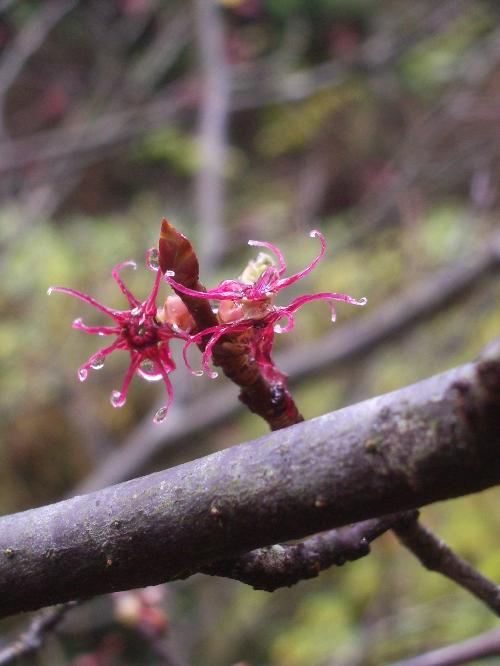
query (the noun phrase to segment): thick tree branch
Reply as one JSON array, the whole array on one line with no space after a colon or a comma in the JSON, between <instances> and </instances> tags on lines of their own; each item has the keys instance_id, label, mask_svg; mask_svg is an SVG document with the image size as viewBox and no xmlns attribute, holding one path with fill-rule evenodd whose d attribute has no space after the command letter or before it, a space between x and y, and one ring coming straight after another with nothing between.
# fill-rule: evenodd
<instances>
[{"instance_id":1,"label":"thick tree branch","mask_svg":"<svg viewBox=\"0 0 500 666\"><path fill-rule=\"evenodd\" d=\"M470 565L453 552L444 542L440 540L416 520L409 521L398 524L393 528L401 543L407 547L419 560L426 569L440 573L466 589L490 607L500 617L500 586L495 584L477 571Z\"/></svg>"},{"instance_id":2,"label":"thick tree branch","mask_svg":"<svg viewBox=\"0 0 500 666\"><path fill-rule=\"evenodd\" d=\"M500 343L496 343L481 361L452 370L408 387L185 464L93 493L0 519L0 616L119 589L140 587L182 577L186 571L198 570L219 559L232 558L253 549L396 511L412 509L427 503L475 492L500 482Z\"/></svg>"}]
</instances>

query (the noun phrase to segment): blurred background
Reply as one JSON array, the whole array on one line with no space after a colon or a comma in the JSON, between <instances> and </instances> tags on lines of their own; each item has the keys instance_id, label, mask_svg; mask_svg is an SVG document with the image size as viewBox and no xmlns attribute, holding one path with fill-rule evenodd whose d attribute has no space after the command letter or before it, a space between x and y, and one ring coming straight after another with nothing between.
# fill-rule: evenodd
<instances>
[{"instance_id":1,"label":"blurred background","mask_svg":"<svg viewBox=\"0 0 500 666\"><path fill-rule=\"evenodd\" d=\"M87 323L106 323L91 308L62 294L45 295L50 284L77 288L118 309L125 301L109 275L114 263L134 258L140 267L123 275L140 299L150 292L152 277L142 264L146 250L156 244L163 215L194 241L201 261L202 281L208 286L239 274L253 254L246 239L270 240L282 249L293 273L308 264L319 248L307 232L321 228L330 246L323 263L298 286L305 291L342 291L369 300L364 310L341 305L333 327L325 304L309 303L300 313L295 331L277 340L276 359L288 373L298 403L306 419L399 387L472 359L499 333L500 7L496 0L378 0L106 0L0 1L0 512L15 512L175 464L265 434L266 425L239 407L236 389L222 378L215 382L174 373L176 399L166 422L154 427L150 418L163 399L163 387L134 380L124 409L110 407L109 392L120 385L128 357L117 354L81 385L75 369L98 349L100 340L71 329L71 322L81 315ZM376 542L371 556L269 596L232 581L199 576L137 595L96 599L71 612L61 629L28 664L102 666L135 664L287 666L376 666L471 636L494 626L494 617L478 602L439 576L427 573L389 535ZM424 521L488 576L500 580L498 489L423 510ZM2 645L26 626L27 616L1 622Z\"/></svg>"}]
</instances>

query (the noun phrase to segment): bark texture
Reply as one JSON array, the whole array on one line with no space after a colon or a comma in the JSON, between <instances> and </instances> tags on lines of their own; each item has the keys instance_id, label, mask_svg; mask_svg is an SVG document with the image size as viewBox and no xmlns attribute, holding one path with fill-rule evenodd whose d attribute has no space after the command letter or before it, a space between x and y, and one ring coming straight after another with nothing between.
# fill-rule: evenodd
<instances>
[{"instance_id":1,"label":"bark texture","mask_svg":"<svg viewBox=\"0 0 500 666\"><path fill-rule=\"evenodd\" d=\"M177 467L74 498L0 519L0 616L113 591L145 586L179 578L218 560L235 557L250 550L397 511L412 509L432 502L475 492L500 482L500 345L495 343L480 361L457 368L419 383Z\"/></svg>"}]
</instances>

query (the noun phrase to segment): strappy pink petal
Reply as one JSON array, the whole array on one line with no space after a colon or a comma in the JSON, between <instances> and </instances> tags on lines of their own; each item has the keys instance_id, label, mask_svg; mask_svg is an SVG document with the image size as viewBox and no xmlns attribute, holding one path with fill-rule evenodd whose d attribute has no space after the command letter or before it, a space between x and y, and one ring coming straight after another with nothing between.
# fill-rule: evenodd
<instances>
[{"instance_id":1,"label":"strappy pink petal","mask_svg":"<svg viewBox=\"0 0 500 666\"><path fill-rule=\"evenodd\" d=\"M218 340L227 333L241 331L248 329L251 324L248 320L245 323L237 322L232 323L225 326L220 326L210 339L203 353L202 364L203 371L212 379L218 378L218 372L211 369L209 365L212 358L213 349Z\"/></svg>"},{"instance_id":2,"label":"strappy pink petal","mask_svg":"<svg viewBox=\"0 0 500 666\"><path fill-rule=\"evenodd\" d=\"M140 305L140 301L134 296L126 286L118 273L125 267L130 267L135 270L137 266L135 262L130 260L119 263L115 266L112 271L112 276L122 292L125 296L129 302L129 304L133 307Z\"/></svg>"},{"instance_id":3,"label":"strappy pink petal","mask_svg":"<svg viewBox=\"0 0 500 666\"><path fill-rule=\"evenodd\" d=\"M272 266L267 268L255 283L251 291L254 297L265 296L274 291L274 285L276 282L276 277L278 274L275 267Z\"/></svg>"},{"instance_id":4,"label":"strappy pink petal","mask_svg":"<svg viewBox=\"0 0 500 666\"><path fill-rule=\"evenodd\" d=\"M168 345L164 344L158 348L158 354L159 360L167 372L171 372L176 369L176 365Z\"/></svg>"},{"instance_id":5,"label":"strappy pink petal","mask_svg":"<svg viewBox=\"0 0 500 666\"><path fill-rule=\"evenodd\" d=\"M51 286L47 292L49 295L54 292L65 293L72 296L77 298L116 319L120 314L124 314L121 312L123 311L113 310L105 306L97 301L91 297L76 290L70 288L58 286Z\"/></svg>"},{"instance_id":6,"label":"strappy pink petal","mask_svg":"<svg viewBox=\"0 0 500 666\"><path fill-rule=\"evenodd\" d=\"M295 325L295 319L292 314L288 310L288 308L283 308L282 310L280 309L276 311L279 315L274 322L274 332L279 334L286 333L292 331ZM287 318L287 323L282 327L278 322L281 318Z\"/></svg>"},{"instance_id":7,"label":"strappy pink petal","mask_svg":"<svg viewBox=\"0 0 500 666\"><path fill-rule=\"evenodd\" d=\"M150 294L145 302L142 307L145 314L151 314L155 315L157 310L156 305L156 300L161 282L162 278L161 271L158 270L155 275L155 279L152 290Z\"/></svg>"},{"instance_id":8,"label":"strappy pink petal","mask_svg":"<svg viewBox=\"0 0 500 666\"><path fill-rule=\"evenodd\" d=\"M241 291L224 291L217 288L204 292L193 290L184 286L173 279L171 272L167 271L164 279L176 290L186 295L209 300L232 300L240 298L242 294Z\"/></svg>"},{"instance_id":9,"label":"strappy pink petal","mask_svg":"<svg viewBox=\"0 0 500 666\"><path fill-rule=\"evenodd\" d=\"M268 242L264 241L249 240L248 245L260 247L263 247L272 251L278 258L279 266L278 274L281 278L281 276L286 270L286 263L283 255L280 249L276 246Z\"/></svg>"},{"instance_id":10,"label":"strappy pink petal","mask_svg":"<svg viewBox=\"0 0 500 666\"><path fill-rule=\"evenodd\" d=\"M128 369L123 381L122 386L120 391L113 390L110 397L110 401L113 407L122 407L125 403L129 387L133 377L141 361L141 357L140 354L131 353L131 361Z\"/></svg>"},{"instance_id":11,"label":"strappy pink petal","mask_svg":"<svg viewBox=\"0 0 500 666\"><path fill-rule=\"evenodd\" d=\"M317 300L336 301L346 302L353 305L364 306L367 302L366 298L356 299L345 294L328 292L322 292L320 293L301 296L295 299L284 309L290 313L294 312L308 302ZM332 311L332 321L335 321L335 310L333 304L329 304Z\"/></svg>"},{"instance_id":12,"label":"strappy pink petal","mask_svg":"<svg viewBox=\"0 0 500 666\"><path fill-rule=\"evenodd\" d=\"M84 324L80 318L73 321L72 328L77 330L81 330L85 332L90 334L105 335L118 335L121 331L120 327L96 326L88 326Z\"/></svg>"},{"instance_id":13,"label":"strappy pink petal","mask_svg":"<svg viewBox=\"0 0 500 666\"><path fill-rule=\"evenodd\" d=\"M97 361L101 359L103 360L114 351L121 348L125 348L125 344L121 338L115 340L115 342L92 355L84 364L80 366L77 373L79 378L82 382L86 380L88 375L88 371Z\"/></svg>"},{"instance_id":14,"label":"strappy pink petal","mask_svg":"<svg viewBox=\"0 0 500 666\"><path fill-rule=\"evenodd\" d=\"M320 239L321 247L319 254L303 271L278 281L275 285L276 289L282 289L300 280L312 271L322 258L324 256L326 249L326 242L322 233L317 230L310 231L310 237L317 237Z\"/></svg>"},{"instance_id":15,"label":"strappy pink petal","mask_svg":"<svg viewBox=\"0 0 500 666\"><path fill-rule=\"evenodd\" d=\"M159 409L158 409L153 418L153 422L157 424L161 423L166 417L171 404L173 400L174 394L173 388L170 379L168 375L169 371L164 367L160 363L160 368L162 376L167 392L168 399L166 404Z\"/></svg>"}]
</instances>

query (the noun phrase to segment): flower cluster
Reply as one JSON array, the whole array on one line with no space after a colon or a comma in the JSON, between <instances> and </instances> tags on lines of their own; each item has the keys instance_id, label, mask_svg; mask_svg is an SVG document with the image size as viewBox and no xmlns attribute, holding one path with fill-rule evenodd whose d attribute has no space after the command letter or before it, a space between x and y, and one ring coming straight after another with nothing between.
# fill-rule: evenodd
<instances>
[{"instance_id":1,"label":"flower cluster","mask_svg":"<svg viewBox=\"0 0 500 666\"><path fill-rule=\"evenodd\" d=\"M283 382L285 377L275 366L271 357L275 334L290 332L294 327L296 311L307 302L324 299L330 306L333 322L335 318L335 300L355 305L365 305L366 299L356 299L342 293L324 292L299 296L285 306L276 305L275 301L277 293L302 279L314 269L326 251L326 242L320 231L312 231L310 235L319 239L321 246L319 254L304 270L285 278L286 263L282 253L275 245L262 241L249 241L249 245L256 246L272 252L276 258L265 252L260 252L256 259L251 261L237 280L223 280L216 288L204 292L190 289L174 279L174 271L166 270L164 276L159 267L159 255L156 249L149 250L146 259L147 268L156 272L153 289L145 301L138 300L130 291L119 274L124 267L137 267L133 261L120 262L112 271L112 277L128 301L130 308L126 310L114 310L103 305L91 297L73 289L58 286L49 288L48 293L61 292L75 297L91 305L114 320L113 326L87 326L79 319L74 321L73 328L101 336L115 336L114 341L90 357L77 371L81 382L87 378L89 369L103 368L105 358L115 350L126 350L130 356L130 363L120 390L111 392L111 402L114 407L124 406L132 377L137 374L149 381L164 381L168 397L166 404L156 412L154 419L157 423L165 419L174 392L168 375L176 368L169 347L170 340L175 338L184 340L184 362L194 374L206 374L212 378L218 377L210 366L215 346L224 335L245 332L245 340L249 347L249 355L258 365L264 377L270 382ZM157 307L156 302L162 277L179 293L186 296L220 302L216 311L217 324L193 333L195 323L185 304L177 294L168 296L162 307ZM192 371L186 352L193 344L204 345L201 372Z\"/></svg>"},{"instance_id":2,"label":"flower cluster","mask_svg":"<svg viewBox=\"0 0 500 666\"><path fill-rule=\"evenodd\" d=\"M277 259L277 264L269 254L261 252L255 260L251 261L238 279L222 281L215 289L201 292L187 288L175 280L173 271L167 271L165 279L177 291L188 296L219 301L217 316L219 324L190 336L184 348L184 359L189 368L186 351L193 344L199 344L206 336L210 336L203 353L201 374L204 372L212 378L217 377L217 373L210 368L210 362L215 346L222 336L231 333L250 331L249 343L251 356L259 366L264 376L270 381L282 381L285 377L274 365L271 356L275 333L284 333L292 330L295 323L294 315L299 308L310 301L324 300L330 305L332 322L336 320L334 301L340 301L355 305L365 305L366 299L357 299L341 293L327 292L299 296L286 306L275 305L275 299L278 292L302 279L312 271L325 254L326 244L324 236L315 229L309 236L319 238L321 245L319 254L305 269L291 276L284 277L287 268L283 253L274 245L269 242L249 240L248 245L262 247L273 252ZM283 327L279 322L283 319L287 321Z\"/></svg>"},{"instance_id":3,"label":"flower cluster","mask_svg":"<svg viewBox=\"0 0 500 666\"><path fill-rule=\"evenodd\" d=\"M162 276L158 264L158 250L152 249L147 252L146 261L147 267L156 272L153 288L145 301L141 302L131 293L120 276L120 271L126 267L136 268L135 262L127 261L119 264L112 270L112 276L129 303L130 310L116 310L109 308L87 295L69 288L57 286L49 288L48 293L61 292L75 297L103 312L114 320L114 326L87 326L78 318L73 323L73 328L101 336L115 336L113 343L94 354L78 369L78 377L82 382L87 378L89 369L99 369L103 367L106 357L116 350L127 350L130 355L130 363L120 390L114 390L111 394L111 404L116 408L124 405L132 378L136 373L148 381L163 381L166 387L168 398L166 404L157 411L153 420L158 423L165 419L173 396L173 389L168 375L176 368L169 347L170 339L177 338L189 341L189 331L195 326L192 318L179 297L175 295L169 296L162 307L158 308L156 302Z\"/></svg>"}]
</instances>

